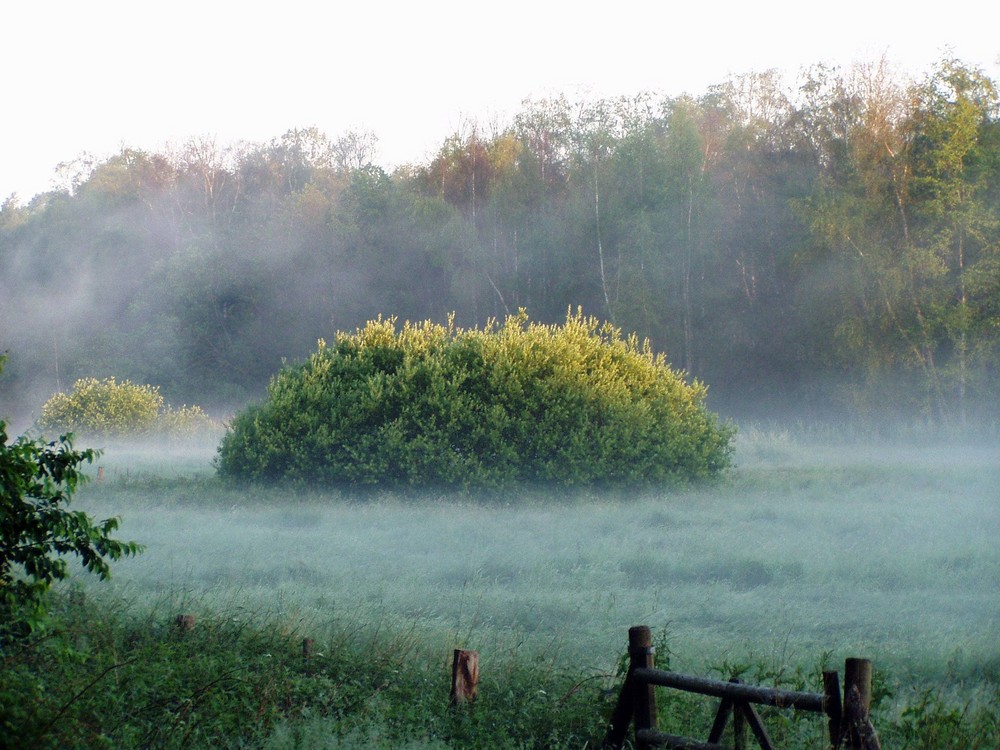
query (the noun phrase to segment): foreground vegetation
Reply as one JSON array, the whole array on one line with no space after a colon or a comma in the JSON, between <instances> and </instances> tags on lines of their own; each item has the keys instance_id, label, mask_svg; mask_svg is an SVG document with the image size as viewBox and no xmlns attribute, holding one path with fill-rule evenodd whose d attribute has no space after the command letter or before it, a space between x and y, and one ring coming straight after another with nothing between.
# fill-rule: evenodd
<instances>
[{"instance_id":1,"label":"foreground vegetation","mask_svg":"<svg viewBox=\"0 0 1000 750\"><path fill-rule=\"evenodd\" d=\"M448 653L423 637L405 620L369 621L362 616L327 622L320 632L284 615L231 608L200 617L189 632L178 629L171 614L184 600L166 597L149 607L103 595L90 600L76 590L61 597L47 636L30 640L5 655L0 680L0 744L6 747L59 748L261 748L265 750L340 748L502 748L575 749L599 746L622 681L625 657L619 650L618 668L600 672L555 653L539 654L528 648L484 653L479 697L473 705L455 709L448 704ZM1000 742L1000 687L995 676L973 693L954 694L937 686L913 686L894 696L894 673L882 670L876 675L872 715L884 748L991 750ZM709 670L712 675L798 690L821 691L821 670L838 666L818 659L809 665L752 656L736 662L722 661ZM714 701L672 691L660 691L661 728L672 733L704 738L715 712ZM774 710L761 711L772 738L782 747L826 749L826 722L813 715ZM661 632L657 665L670 669L669 631ZM315 651L303 652L303 637L315 638Z\"/></svg>"},{"instance_id":2,"label":"foreground vegetation","mask_svg":"<svg viewBox=\"0 0 1000 750\"><path fill-rule=\"evenodd\" d=\"M945 448L935 444L867 442L847 446L838 434L807 443L787 433L748 429L738 439L735 470L720 484L669 493L579 494L554 500L540 492L513 493L485 505L449 496L384 494L359 502L347 494L228 488L213 477L209 450L149 456L112 451L102 458L105 479L83 487L78 503L93 513L120 512L123 531L148 545L142 556L118 564L113 581L94 586L84 577L62 593L56 619L48 633L5 655L0 688L8 730L12 720L38 747L496 747L581 748L601 737L611 707L628 626L647 622L659 634L658 659L679 671L818 690L821 668L841 668L844 656L868 656L876 667L876 724L885 748L995 748L1000 738L1000 657L995 640L996 590L1000 569L995 491L1000 464L996 443ZM451 648L481 651L481 696L470 712L455 712L446 706ZM667 730L704 737L715 704L663 692L662 713ZM767 717L768 728L788 748L825 748L823 720L790 714ZM173 623L182 612L197 617L194 629L182 635ZM316 656L305 662L301 650L303 637L316 639Z\"/></svg>"},{"instance_id":3,"label":"foreground vegetation","mask_svg":"<svg viewBox=\"0 0 1000 750\"><path fill-rule=\"evenodd\" d=\"M53 584L69 577L68 557L76 556L87 570L103 580L110 576L110 562L139 553L141 545L114 539L111 535L118 527L118 517L95 521L82 512L68 509L74 490L86 477L82 467L99 457L100 453L91 449L80 451L74 449L69 435L47 443L25 436L9 441L5 421L0 418L0 657L12 645L45 623L48 595ZM6 358L0 354L0 372Z\"/></svg>"},{"instance_id":4,"label":"foreground vegetation","mask_svg":"<svg viewBox=\"0 0 1000 750\"><path fill-rule=\"evenodd\" d=\"M588 679L576 686L581 675L570 665L557 665L514 656L487 659L481 699L472 711L449 710L447 654L435 653L401 623L338 622L329 624L322 635L270 614L249 612L238 608L199 618L192 632L179 633L163 604L153 611L129 608L127 602L99 598L93 605L68 597L56 623L57 634L8 657L1 683L6 726L0 737L9 747L62 748L134 747L139 748L444 747L581 747L601 729L607 702L598 689L605 682ZM319 636L314 657L303 659L302 636Z\"/></svg>"}]
</instances>

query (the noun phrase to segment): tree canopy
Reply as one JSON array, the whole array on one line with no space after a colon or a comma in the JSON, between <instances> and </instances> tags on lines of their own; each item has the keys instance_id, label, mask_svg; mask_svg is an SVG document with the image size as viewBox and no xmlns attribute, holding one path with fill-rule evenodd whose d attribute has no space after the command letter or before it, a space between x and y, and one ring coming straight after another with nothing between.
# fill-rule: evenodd
<instances>
[{"instance_id":1,"label":"tree canopy","mask_svg":"<svg viewBox=\"0 0 1000 750\"><path fill-rule=\"evenodd\" d=\"M314 129L293 130L267 143L224 146L199 138L170 154L130 149L69 173L65 188L0 208L0 321L11 361L0 392L30 414L66 381L113 376L158 385L169 401L239 407L260 393L283 359L300 359L333 330L350 330L379 315L444 322L451 311L467 327L527 309L533 320L557 323L572 306L640 335L687 373L711 384L714 403L734 416L813 415L829 410L869 420L899 415L953 428L1000 416L1000 125L996 84L976 69L946 58L920 80L902 80L879 62L844 71L810 68L792 86L771 73L739 75L695 97L646 95L574 102L562 97L526 102L509 123L487 128L472 123L446 139L432 159L387 172L374 163L374 138L357 132L332 139ZM58 274L69 258L86 273Z\"/></svg>"}]
</instances>

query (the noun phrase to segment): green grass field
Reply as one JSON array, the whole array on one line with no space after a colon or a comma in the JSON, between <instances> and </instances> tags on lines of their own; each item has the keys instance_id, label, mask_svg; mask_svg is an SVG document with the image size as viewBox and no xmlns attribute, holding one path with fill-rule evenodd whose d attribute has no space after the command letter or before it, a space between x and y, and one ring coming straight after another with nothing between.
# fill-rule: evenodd
<instances>
[{"instance_id":1,"label":"green grass field","mask_svg":"<svg viewBox=\"0 0 1000 750\"><path fill-rule=\"evenodd\" d=\"M153 458L110 451L102 458L105 480L85 487L77 504L95 515L120 514L125 522L119 535L146 543L146 554L117 566L113 585L133 598L182 596L193 609L236 605L316 621L353 612L405 621L442 639L442 646L490 647L495 641L560 652L600 669L616 662L628 626L641 623L669 630L675 654L693 667L733 655L868 656L880 664L935 679L956 679L1000 669L1000 647L995 639L1000 605L1000 449L796 446L779 435L756 435L739 444L736 468L721 485L682 491L610 497L579 494L554 500L530 494L480 504L469 498L384 496L361 502L337 496L271 490L237 491L218 486L211 476L211 454Z\"/></svg>"},{"instance_id":2,"label":"green grass field","mask_svg":"<svg viewBox=\"0 0 1000 750\"><path fill-rule=\"evenodd\" d=\"M416 652L445 698L451 648L481 651L484 702L493 690L517 704L514 673L528 663L582 682L589 700L613 688L629 625L649 624L662 640L661 655L678 672L728 677L736 670L766 682L805 680L812 691L821 666L840 668L848 655L873 659L888 746L906 747L904 727L939 711L959 722L996 713L1000 677L1000 544L1000 447L802 441L783 432L748 429L738 439L735 468L718 484L665 492L607 495L580 493L554 498L531 492L500 498L383 495L362 499L311 492L225 488L213 477L211 449L152 454L112 448L100 459L103 479L86 484L73 504L95 516L122 515L121 537L147 544L144 555L116 564L111 584L81 580L91 598L162 629L180 612L198 615L199 622L247 622L325 643L346 642L349 632L389 653L400 643L407 659ZM352 747L346 728L327 733L322 715L269 725L269 747ZM379 746L373 738L388 721L381 715L352 729L357 746ZM524 746L584 746L581 742L524 739ZM421 746L433 746L434 731L418 723ZM822 746L820 721L813 741Z\"/></svg>"}]
</instances>

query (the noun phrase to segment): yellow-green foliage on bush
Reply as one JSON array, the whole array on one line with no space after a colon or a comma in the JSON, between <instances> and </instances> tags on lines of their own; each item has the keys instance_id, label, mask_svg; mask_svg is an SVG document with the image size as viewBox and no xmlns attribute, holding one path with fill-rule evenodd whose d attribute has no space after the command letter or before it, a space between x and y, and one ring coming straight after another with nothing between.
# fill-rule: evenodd
<instances>
[{"instance_id":1,"label":"yellow-green foliage on bush","mask_svg":"<svg viewBox=\"0 0 1000 750\"><path fill-rule=\"evenodd\" d=\"M76 381L70 393L57 393L44 404L38 422L41 429L97 436L123 436L148 433L155 423L165 400L155 386L134 384L127 380L118 382L112 377L101 380L94 378L85 378Z\"/></svg>"},{"instance_id":2,"label":"yellow-green foliage on bush","mask_svg":"<svg viewBox=\"0 0 1000 750\"><path fill-rule=\"evenodd\" d=\"M167 405L158 416L154 430L157 434L172 440L180 441L221 434L221 426L214 420L198 405L190 406L184 405L177 408Z\"/></svg>"},{"instance_id":3,"label":"yellow-green foliage on bush","mask_svg":"<svg viewBox=\"0 0 1000 750\"><path fill-rule=\"evenodd\" d=\"M217 429L212 419L198 406L174 408L165 404L157 386L135 384L127 380L119 382L112 376L104 379L86 378L76 381L70 393L56 393L43 406L37 426L44 431L55 431L99 438L129 438L153 436L174 439L182 439L206 435Z\"/></svg>"},{"instance_id":4,"label":"yellow-green foliage on bush","mask_svg":"<svg viewBox=\"0 0 1000 750\"><path fill-rule=\"evenodd\" d=\"M531 323L523 311L500 324L468 330L426 322L397 327L395 320L375 320L353 334L339 332L332 347L321 341L317 351L303 364L283 369L269 384L267 400L236 415L219 448L218 470L223 477L249 481L288 480L343 485L500 487L517 481L564 485L635 484L710 477L730 465L732 430L704 408L705 385L687 382L644 342L577 312L559 326Z\"/></svg>"}]
</instances>

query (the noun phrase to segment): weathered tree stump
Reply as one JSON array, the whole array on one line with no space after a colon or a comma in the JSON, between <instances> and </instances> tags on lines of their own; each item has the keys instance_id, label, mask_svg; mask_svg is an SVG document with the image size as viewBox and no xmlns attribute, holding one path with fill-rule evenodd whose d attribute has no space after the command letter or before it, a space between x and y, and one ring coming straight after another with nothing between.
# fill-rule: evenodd
<instances>
[{"instance_id":1,"label":"weathered tree stump","mask_svg":"<svg viewBox=\"0 0 1000 750\"><path fill-rule=\"evenodd\" d=\"M176 616L175 621L176 630L182 633L189 632L194 629L196 619L194 615L186 614L181 614Z\"/></svg>"},{"instance_id":2,"label":"weathered tree stump","mask_svg":"<svg viewBox=\"0 0 1000 750\"><path fill-rule=\"evenodd\" d=\"M478 690L479 668L478 662L479 656L478 652L458 649L454 649L452 672L452 683L450 697L451 705L455 706L473 702L477 696Z\"/></svg>"}]
</instances>

